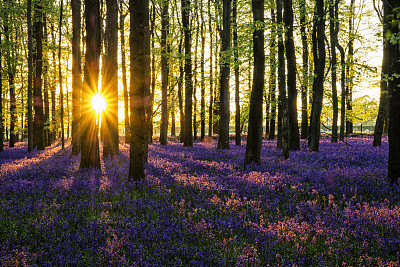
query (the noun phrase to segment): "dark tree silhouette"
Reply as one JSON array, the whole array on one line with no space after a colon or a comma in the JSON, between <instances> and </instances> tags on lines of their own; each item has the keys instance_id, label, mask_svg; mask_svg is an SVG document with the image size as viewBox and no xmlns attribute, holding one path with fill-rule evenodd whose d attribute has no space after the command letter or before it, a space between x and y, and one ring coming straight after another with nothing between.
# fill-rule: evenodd
<instances>
[{"instance_id":1,"label":"dark tree silhouette","mask_svg":"<svg viewBox=\"0 0 400 267\"><path fill-rule=\"evenodd\" d=\"M301 74L302 72L301 89L301 138L305 140L308 136L308 99L309 75L309 54L307 37L306 26L307 21L306 20L306 0L299 0L300 14L300 28L302 44L302 69Z\"/></svg>"},{"instance_id":2,"label":"dark tree silhouette","mask_svg":"<svg viewBox=\"0 0 400 267\"><path fill-rule=\"evenodd\" d=\"M220 122L218 144L218 148L223 149L229 149L229 123L230 119L229 90L230 64L230 55L229 57L230 42L231 8L231 0L223 0L223 23L222 36L221 59L220 68L221 66L220 83Z\"/></svg>"},{"instance_id":3,"label":"dark tree silhouette","mask_svg":"<svg viewBox=\"0 0 400 267\"><path fill-rule=\"evenodd\" d=\"M118 52L118 7L117 0L106 0L107 11L106 18L105 43L106 52L103 56L103 63L105 67L105 71L102 83L102 93L107 101L107 110L103 114L102 132L103 142L103 157L112 156L119 153L118 117Z\"/></svg>"},{"instance_id":4,"label":"dark tree silhouette","mask_svg":"<svg viewBox=\"0 0 400 267\"><path fill-rule=\"evenodd\" d=\"M275 137L276 111L276 84L277 86L276 79L277 81L276 72L277 67L276 54L277 54L276 47L276 36L277 38L276 30L276 26L273 23L270 36L270 65L269 88L269 100L271 104L270 118L265 119L267 124L269 121L269 134L268 139L274 139ZM275 10L273 6L271 8L271 22L276 24L276 19Z\"/></svg>"},{"instance_id":5,"label":"dark tree silhouette","mask_svg":"<svg viewBox=\"0 0 400 267\"><path fill-rule=\"evenodd\" d=\"M61 64L61 47L62 29L63 9L63 0L61 0L60 7L59 28L59 32L58 53L58 60L59 80L60 96L61 116L60 120L61 122L61 137L62 149L66 148L65 147L64 126L64 97L63 80ZM36 110L35 112L35 117L36 115Z\"/></svg>"},{"instance_id":6,"label":"dark tree silhouette","mask_svg":"<svg viewBox=\"0 0 400 267\"><path fill-rule=\"evenodd\" d=\"M382 67L381 71L380 92L380 98L378 114L376 121L375 127L374 134L373 146L381 146L381 140L384 129L385 118L387 117L388 109L388 86L387 77L389 70L389 46L386 38L383 38L383 46ZM387 1L383 1L383 15L382 19L383 27L383 32L387 31L389 20L389 7Z\"/></svg>"},{"instance_id":7,"label":"dark tree silhouette","mask_svg":"<svg viewBox=\"0 0 400 267\"><path fill-rule=\"evenodd\" d=\"M236 147L241 145L241 141L240 114L240 99L239 95L240 91L240 84L239 67L240 69L239 62L239 50L238 41L237 18L237 8L238 2L237 0L233 0L232 16L233 32L234 55L234 64L235 86L235 143Z\"/></svg>"},{"instance_id":8,"label":"dark tree silhouette","mask_svg":"<svg viewBox=\"0 0 400 267\"><path fill-rule=\"evenodd\" d=\"M72 154L75 155L79 154L80 150L80 109L80 100L82 83L81 72L81 0L71 0L72 16L72 27L73 31L72 44Z\"/></svg>"},{"instance_id":9,"label":"dark tree silhouette","mask_svg":"<svg viewBox=\"0 0 400 267\"><path fill-rule=\"evenodd\" d=\"M161 23L162 21L161 34L161 68L162 84L161 88L162 93L161 116L160 139L161 145L167 145L168 118L168 97L169 67L168 58L169 46L167 43L167 39L169 32L169 0L163 0L162 2Z\"/></svg>"},{"instance_id":10,"label":"dark tree silhouette","mask_svg":"<svg viewBox=\"0 0 400 267\"><path fill-rule=\"evenodd\" d=\"M43 112L42 81L43 59L43 49L42 45L43 33L43 3L44 2L40 1L35 3L35 19L33 25L35 36L36 50L34 56L35 68L34 87L33 91L35 116L34 114L34 146L39 150L45 150L44 133L44 119ZM14 87L10 87L10 89ZM11 95L11 89L10 92Z\"/></svg>"},{"instance_id":11,"label":"dark tree silhouette","mask_svg":"<svg viewBox=\"0 0 400 267\"><path fill-rule=\"evenodd\" d=\"M130 134L129 111L129 100L127 84L127 74L126 65L125 42L125 26L124 28L126 14L123 14L123 1L121 0L120 3L120 20L119 24L121 40L121 60L122 82L123 87L124 105L124 115L125 143L129 143L130 141Z\"/></svg>"},{"instance_id":12,"label":"dark tree silhouette","mask_svg":"<svg viewBox=\"0 0 400 267\"><path fill-rule=\"evenodd\" d=\"M288 114L290 142L290 150L300 150L300 141L298 124L297 115L297 99L296 76L296 64L295 49L293 37L293 13L292 0L284 0L284 15L283 17L284 23L287 28L285 34L285 47L287 62L287 77L288 105Z\"/></svg>"},{"instance_id":13,"label":"dark tree silhouette","mask_svg":"<svg viewBox=\"0 0 400 267\"><path fill-rule=\"evenodd\" d=\"M81 155L80 168L96 168L100 169L98 130L96 124L96 115L91 106L91 99L98 91L99 68L100 46L100 10L99 0L85 0L85 14L86 36L86 49L84 71L84 81L82 89L81 124Z\"/></svg>"},{"instance_id":14,"label":"dark tree silhouette","mask_svg":"<svg viewBox=\"0 0 400 267\"><path fill-rule=\"evenodd\" d=\"M247 142L246 146L244 164L245 166L251 162L260 163L261 159L260 157L262 140L262 106L264 86L265 61L264 50L264 0L252 0L252 8L254 24L255 28L253 34L253 49L254 65L253 84L250 101L250 105Z\"/></svg>"},{"instance_id":15,"label":"dark tree silhouette","mask_svg":"<svg viewBox=\"0 0 400 267\"><path fill-rule=\"evenodd\" d=\"M193 146L192 116L192 110L193 104L192 100L193 94L192 68L191 51L191 31L189 23L190 19L190 0L182 0L182 25L184 32L184 37L185 59L184 69L185 79L185 115L184 146Z\"/></svg>"},{"instance_id":16,"label":"dark tree silhouette","mask_svg":"<svg viewBox=\"0 0 400 267\"><path fill-rule=\"evenodd\" d=\"M136 181L144 178L145 163L147 159L148 147L148 116L147 112L149 103L150 79L150 42L149 19L149 0L130 0L129 4L130 14L130 58L131 64L130 89L131 131L130 158L129 177Z\"/></svg>"},{"instance_id":17,"label":"dark tree silhouette","mask_svg":"<svg viewBox=\"0 0 400 267\"><path fill-rule=\"evenodd\" d=\"M330 25L331 59L332 73L331 71L332 78L331 82L332 92L333 115L332 122L332 131L331 142L337 142L338 140L337 134L338 128L338 106L337 83L337 63L336 48L337 36L339 29L335 27L337 19L335 15L335 9L337 8L338 2L337 0L331 0L329 7Z\"/></svg>"},{"instance_id":18,"label":"dark tree silhouette","mask_svg":"<svg viewBox=\"0 0 400 267\"><path fill-rule=\"evenodd\" d=\"M400 177L400 74L400 63L398 59L400 58L400 43L397 37L394 41L390 39L395 36L398 37L400 33L399 25L400 17L400 2L396 0L386 0L389 8L388 15L390 18L390 22L387 26L387 30L384 34L385 38L388 38L389 54L389 58L390 62L388 87L389 91L389 130L388 134L389 142L388 175L391 184L397 184Z\"/></svg>"},{"instance_id":19,"label":"dark tree silhouette","mask_svg":"<svg viewBox=\"0 0 400 267\"><path fill-rule=\"evenodd\" d=\"M311 118L311 130L310 151L319 151L320 127L320 118L322 109L322 105L324 89L323 84L324 80L325 60L326 56L325 51L325 46L324 42L325 38L325 30L324 7L324 2L316 0L316 19L314 23L316 23L316 42L317 46L312 49L317 49L318 53L313 53L319 57L315 60L316 64L315 69L316 71L314 81L314 90L313 104Z\"/></svg>"}]
</instances>

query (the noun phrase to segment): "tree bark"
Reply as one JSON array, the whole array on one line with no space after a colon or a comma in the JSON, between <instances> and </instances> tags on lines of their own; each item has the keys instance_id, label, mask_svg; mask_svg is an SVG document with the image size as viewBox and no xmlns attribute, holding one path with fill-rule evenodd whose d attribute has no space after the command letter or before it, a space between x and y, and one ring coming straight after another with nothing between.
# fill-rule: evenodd
<instances>
[{"instance_id":1,"label":"tree bark","mask_svg":"<svg viewBox=\"0 0 400 267\"><path fill-rule=\"evenodd\" d=\"M269 132L268 139L273 140L275 137L276 111L276 84L277 86L276 79L276 63L277 65L276 56L277 53L276 48L276 36L277 38L275 22L276 24L276 17L274 8L272 6L271 11L271 17L272 27L270 37L270 65L269 88L269 99L271 106L270 116L269 123Z\"/></svg>"},{"instance_id":2,"label":"tree bark","mask_svg":"<svg viewBox=\"0 0 400 267\"><path fill-rule=\"evenodd\" d=\"M288 102L288 109L289 131L290 150L294 150L295 151L300 149L300 141L298 124L297 115L297 99L296 76L296 64L295 49L293 37L293 11L292 0L284 0L284 15L283 19L285 24L287 28L285 35L285 43L287 63L287 80Z\"/></svg>"},{"instance_id":3,"label":"tree bark","mask_svg":"<svg viewBox=\"0 0 400 267\"><path fill-rule=\"evenodd\" d=\"M387 30L384 34L385 38L388 38L387 42L389 47L389 57L390 61L388 89L389 91L389 130L388 134L389 144L388 173L388 177L391 184L397 184L400 177L400 76L399 78L400 70L400 63L398 59L400 58L400 43L396 38L396 42L389 41L391 37L398 36L400 32L399 27L399 14L400 2L395 0L387 0L388 7L390 7L389 12L389 16L392 15L391 23L388 23Z\"/></svg>"},{"instance_id":4,"label":"tree bark","mask_svg":"<svg viewBox=\"0 0 400 267\"><path fill-rule=\"evenodd\" d=\"M179 41L178 51L179 57L179 68L178 89L178 101L180 113L180 142L183 143L184 139L185 121L184 110L183 101L184 103L183 96L183 92L184 72L184 66L183 61L184 59L182 51L183 40L183 36L182 35Z\"/></svg>"},{"instance_id":5,"label":"tree bark","mask_svg":"<svg viewBox=\"0 0 400 267\"><path fill-rule=\"evenodd\" d=\"M235 86L235 145L240 147L241 143L241 137L240 116L240 94L239 96L240 88L240 75L239 70L240 66L239 57L238 34L237 25L237 8L238 2L237 0L233 0L232 20L233 28L233 33L234 55L234 64Z\"/></svg>"},{"instance_id":6,"label":"tree bark","mask_svg":"<svg viewBox=\"0 0 400 267\"><path fill-rule=\"evenodd\" d=\"M231 0L223 0L223 22L222 39L222 43L220 61L221 72L220 79L220 125L218 143L218 149L230 149L229 140L229 124L230 118L229 95L229 87L230 65L230 55L229 57L230 49L230 43L231 7Z\"/></svg>"},{"instance_id":7,"label":"tree bark","mask_svg":"<svg viewBox=\"0 0 400 267\"><path fill-rule=\"evenodd\" d=\"M65 149L64 125L64 91L62 82L63 76L62 78L61 63L61 46L62 28L63 8L63 0L61 0L60 7L59 28L59 33L58 54L58 58L59 78L60 98L61 116L60 120L61 122L61 137L62 149Z\"/></svg>"},{"instance_id":8,"label":"tree bark","mask_svg":"<svg viewBox=\"0 0 400 267\"><path fill-rule=\"evenodd\" d=\"M117 0L106 0L107 11L106 18L105 43L106 45L105 49L106 53L103 57L103 63L105 67L105 71L102 83L102 93L107 101L107 108L103 115L102 131L103 135L103 157L112 156L119 153L118 115L118 36L118 7Z\"/></svg>"},{"instance_id":9,"label":"tree bark","mask_svg":"<svg viewBox=\"0 0 400 267\"><path fill-rule=\"evenodd\" d=\"M210 95L209 104L209 123L208 136L211 137L213 133L213 101L214 103L213 94L214 94L213 89L213 82L214 84L213 75L213 35L211 13L211 1L208 1L208 6L209 26L210 46L209 45L210 55L210 64L209 71L210 69L209 80Z\"/></svg>"},{"instance_id":10,"label":"tree bark","mask_svg":"<svg viewBox=\"0 0 400 267\"><path fill-rule=\"evenodd\" d=\"M86 49L84 71L84 81L82 89L81 116L81 155L80 168L95 168L100 169L99 143L98 136L98 131L95 112L91 106L91 100L94 95L98 93L99 66L100 48L100 21L99 0L85 0L85 14L86 36Z\"/></svg>"},{"instance_id":11,"label":"tree bark","mask_svg":"<svg viewBox=\"0 0 400 267\"><path fill-rule=\"evenodd\" d=\"M317 44L318 56L315 77L315 87L314 91L315 95L313 101L312 115L311 124L311 134L310 151L319 151L320 127L320 117L322 109L323 96L324 90L323 84L324 80L325 60L326 59L325 50L325 28L324 9L324 5L323 1L316 0L316 13L317 17L315 22L316 24Z\"/></svg>"},{"instance_id":12,"label":"tree bark","mask_svg":"<svg viewBox=\"0 0 400 267\"><path fill-rule=\"evenodd\" d=\"M385 118L387 117L388 111L388 83L389 61L390 63L389 55L390 51L389 50L389 45L386 39L384 37L383 42L383 48L382 65L380 87L380 98L378 115L376 121L374 135L373 146L381 146L381 140L384 129ZM388 22L388 17L389 7L387 2L383 0L383 32L387 31L389 20Z\"/></svg>"},{"instance_id":13,"label":"tree bark","mask_svg":"<svg viewBox=\"0 0 400 267\"><path fill-rule=\"evenodd\" d=\"M354 1L356 0L351 0L350 3L349 27L349 37L348 52L347 75L347 79L348 81L346 89L346 108L347 112L346 121L346 134L348 135L353 133L353 124L352 105L353 83L354 69L353 64L354 66L354 34L355 36L354 29Z\"/></svg>"},{"instance_id":14,"label":"tree bark","mask_svg":"<svg viewBox=\"0 0 400 267\"><path fill-rule=\"evenodd\" d=\"M331 76L332 82L332 102L333 106L332 131L331 142L333 143L338 141L337 131L338 131L338 106L337 83L337 62L336 49L337 35L339 29L335 27L336 21L339 19L335 15L335 11L338 7L338 1L334 0L331 0L330 5L329 13L330 19L330 31L331 53L331 61L332 69Z\"/></svg>"},{"instance_id":15,"label":"tree bark","mask_svg":"<svg viewBox=\"0 0 400 267\"><path fill-rule=\"evenodd\" d=\"M35 4L35 20L33 25L35 32L36 49L35 60L35 72L33 96L34 98L34 108L35 112L34 119L34 146L39 150L45 150L44 135L44 123L43 108L42 85L43 54L42 42L43 36L43 25L42 21L43 17L43 3L40 1ZM11 145L11 139L10 142Z\"/></svg>"},{"instance_id":16,"label":"tree bark","mask_svg":"<svg viewBox=\"0 0 400 267\"><path fill-rule=\"evenodd\" d=\"M200 4L200 15L201 23L200 27L201 37L201 48L200 65L201 79L200 83L201 97L200 118L200 139L203 143L205 136L205 125L206 121L205 106L205 25L204 16L203 5L203 1L201 1Z\"/></svg>"},{"instance_id":17,"label":"tree bark","mask_svg":"<svg viewBox=\"0 0 400 267\"><path fill-rule=\"evenodd\" d=\"M162 21L161 34L161 71L162 83L161 87L162 95L161 116L160 139L160 145L167 145L168 120L168 98L169 68L168 57L169 49L169 45L167 44L167 40L169 32L169 0L163 0L162 2L161 23Z\"/></svg>"},{"instance_id":18,"label":"tree bark","mask_svg":"<svg viewBox=\"0 0 400 267\"><path fill-rule=\"evenodd\" d=\"M307 22L306 19L306 0L300 0L299 4L300 8L300 28L302 44L302 69L301 92L301 138L305 140L308 136L308 100L309 74L309 56L307 36L306 27Z\"/></svg>"},{"instance_id":19,"label":"tree bark","mask_svg":"<svg viewBox=\"0 0 400 267\"><path fill-rule=\"evenodd\" d=\"M286 108L286 85L285 78L286 80L285 68L285 64L284 45L282 31L283 33L282 24L282 0L276 0L277 10L277 19L278 33L277 38L278 36L278 89L279 93L278 100L278 124L277 147L279 149L283 149L284 145L283 134L283 121L284 111ZM288 154L285 150L284 154L286 155Z\"/></svg>"},{"instance_id":20,"label":"tree bark","mask_svg":"<svg viewBox=\"0 0 400 267\"><path fill-rule=\"evenodd\" d=\"M250 105L247 142L246 146L244 164L245 166L253 162L259 164L261 160L262 130L262 106L264 86L265 61L264 50L264 0L252 0L252 8L254 24L255 28L253 34L253 55L254 61L253 84L250 101Z\"/></svg>"},{"instance_id":21,"label":"tree bark","mask_svg":"<svg viewBox=\"0 0 400 267\"><path fill-rule=\"evenodd\" d=\"M184 32L185 61L184 67L185 79L185 127L184 146L193 146L192 117L192 104L193 90L192 71L191 48L191 31L189 23L190 17L190 0L182 0L182 25Z\"/></svg>"},{"instance_id":22,"label":"tree bark","mask_svg":"<svg viewBox=\"0 0 400 267\"><path fill-rule=\"evenodd\" d=\"M73 37L72 38L72 154L75 155L79 154L80 150L80 100L82 83L81 72L81 0L71 0L72 16Z\"/></svg>"},{"instance_id":23,"label":"tree bark","mask_svg":"<svg viewBox=\"0 0 400 267\"><path fill-rule=\"evenodd\" d=\"M120 21L119 26L120 24L121 52L121 60L122 82L123 87L124 107L124 120L125 138L125 142L127 145L130 141L130 134L129 111L129 100L127 84L127 74L126 65L125 42L125 20L126 14L123 14L123 1L121 0L120 3Z\"/></svg>"},{"instance_id":24,"label":"tree bark","mask_svg":"<svg viewBox=\"0 0 400 267\"><path fill-rule=\"evenodd\" d=\"M149 102L150 82L150 44L149 21L149 0L130 0L129 6L131 15L130 20L130 52L131 68L130 85L131 89L130 93L131 125L130 165L129 168L129 177L136 181L144 178L145 174L145 163L147 159L148 147L148 114L147 114Z\"/></svg>"}]
</instances>

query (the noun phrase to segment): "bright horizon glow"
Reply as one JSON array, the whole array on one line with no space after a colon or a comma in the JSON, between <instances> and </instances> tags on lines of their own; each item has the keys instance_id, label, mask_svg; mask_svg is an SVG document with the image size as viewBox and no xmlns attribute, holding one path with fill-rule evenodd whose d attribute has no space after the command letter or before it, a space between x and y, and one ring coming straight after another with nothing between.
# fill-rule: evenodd
<instances>
[{"instance_id":1,"label":"bright horizon glow","mask_svg":"<svg viewBox=\"0 0 400 267\"><path fill-rule=\"evenodd\" d=\"M107 102L105 98L99 93L92 97L91 103L92 107L96 112L96 113L100 113L106 110L107 104Z\"/></svg>"}]
</instances>

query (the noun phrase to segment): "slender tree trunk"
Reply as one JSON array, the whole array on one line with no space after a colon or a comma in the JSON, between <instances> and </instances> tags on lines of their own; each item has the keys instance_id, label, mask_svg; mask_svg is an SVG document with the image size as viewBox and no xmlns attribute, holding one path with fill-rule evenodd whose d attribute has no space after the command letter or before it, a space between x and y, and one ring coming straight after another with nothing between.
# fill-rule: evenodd
<instances>
[{"instance_id":1,"label":"slender tree trunk","mask_svg":"<svg viewBox=\"0 0 400 267\"><path fill-rule=\"evenodd\" d=\"M346 108L347 112L346 125L346 134L353 134L353 125L352 104L353 84L354 68L353 70L354 60L353 58L354 54L354 1L356 0L351 0L350 4L349 27L349 36L348 53L347 76L348 83L346 89Z\"/></svg>"},{"instance_id":2,"label":"slender tree trunk","mask_svg":"<svg viewBox=\"0 0 400 267\"><path fill-rule=\"evenodd\" d=\"M79 154L80 150L80 99L82 82L81 73L81 0L71 0L72 14L72 25L73 29L72 48L72 154L75 155Z\"/></svg>"},{"instance_id":3,"label":"slender tree trunk","mask_svg":"<svg viewBox=\"0 0 400 267\"><path fill-rule=\"evenodd\" d=\"M59 29L59 36L58 53L58 57L59 77L60 99L61 115L61 119L60 117L61 123L61 137L62 149L65 149L64 125L64 91L62 82L63 76L62 78L61 63L61 46L62 28L63 8L63 0L61 0L60 7Z\"/></svg>"},{"instance_id":4,"label":"slender tree trunk","mask_svg":"<svg viewBox=\"0 0 400 267\"><path fill-rule=\"evenodd\" d=\"M270 35L270 65L269 88L269 101L271 105L271 110L269 122L269 132L268 139L273 140L275 137L276 112L276 63L277 65L276 58L277 53L276 48L276 27L273 23L276 23L276 19L275 12L274 8L271 8L271 17L272 27Z\"/></svg>"},{"instance_id":5,"label":"slender tree trunk","mask_svg":"<svg viewBox=\"0 0 400 267\"><path fill-rule=\"evenodd\" d=\"M287 80L288 102L288 113L290 137L290 150L300 150L300 142L298 125L297 114L297 99L296 76L296 64L295 49L293 37L293 13L292 0L284 0L284 15L283 19L285 24L287 28L285 35L285 43L287 63Z\"/></svg>"},{"instance_id":6,"label":"slender tree trunk","mask_svg":"<svg viewBox=\"0 0 400 267\"><path fill-rule=\"evenodd\" d=\"M106 55L104 55L103 60L105 68L105 72L103 78L102 94L107 98L107 108L106 112L103 112L103 125L102 123L103 131L103 157L112 156L119 153L118 115L118 36L118 7L117 0L106 0L107 9L106 20L105 40L106 46Z\"/></svg>"},{"instance_id":7,"label":"slender tree trunk","mask_svg":"<svg viewBox=\"0 0 400 267\"><path fill-rule=\"evenodd\" d=\"M191 48L191 30L189 25L190 15L190 0L182 0L182 24L184 31L185 62L184 68L185 78L185 127L184 146L193 146L192 123L192 104L193 90L192 71Z\"/></svg>"},{"instance_id":8,"label":"slender tree trunk","mask_svg":"<svg viewBox=\"0 0 400 267\"><path fill-rule=\"evenodd\" d=\"M123 13L123 1L120 1L120 24L119 22L120 27L121 49L121 60L122 82L123 87L124 107L124 120L125 138L125 142L127 145L130 141L130 134L129 111L129 100L127 84L127 72L126 68L125 39L125 19L126 15L124 14Z\"/></svg>"},{"instance_id":9,"label":"slender tree trunk","mask_svg":"<svg viewBox=\"0 0 400 267\"><path fill-rule=\"evenodd\" d=\"M146 112L148 109L150 86L149 74L150 70L150 43L149 20L149 0L130 0L129 6L131 15L130 20L130 52L131 68L130 85L131 89L130 94L131 122L131 135L130 156L129 177L136 181L144 178L145 163L147 158L148 148L148 123L146 120Z\"/></svg>"},{"instance_id":10,"label":"slender tree trunk","mask_svg":"<svg viewBox=\"0 0 400 267\"><path fill-rule=\"evenodd\" d=\"M284 146L283 133L283 121L284 111L286 108L286 85L285 76L286 78L285 69L285 64L284 45L282 31L283 31L282 26L282 0L276 0L277 10L278 40L278 87L279 93L278 100L278 125L277 148L282 150ZM284 155L288 154L285 150Z\"/></svg>"},{"instance_id":11,"label":"slender tree trunk","mask_svg":"<svg viewBox=\"0 0 400 267\"><path fill-rule=\"evenodd\" d=\"M239 96L240 88L240 81L239 70L240 66L239 59L238 33L237 26L237 8L238 2L237 0L233 0L232 20L233 28L233 33L234 55L234 64L235 86L235 145L240 147L241 143L241 137L240 116L240 94Z\"/></svg>"},{"instance_id":12,"label":"slender tree trunk","mask_svg":"<svg viewBox=\"0 0 400 267\"><path fill-rule=\"evenodd\" d=\"M212 137L213 131L213 101L214 103L213 94L214 94L213 89L213 82L214 84L213 75L213 35L211 13L211 1L208 1L208 6L209 26L210 44L209 48L210 52L210 56L209 61L210 59L210 63L209 72L210 70L209 79L210 96L209 103L209 123L208 136Z\"/></svg>"},{"instance_id":13,"label":"slender tree trunk","mask_svg":"<svg viewBox=\"0 0 400 267\"><path fill-rule=\"evenodd\" d=\"M316 22L317 43L318 55L317 66L315 76L315 93L313 103L311 125L311 134L310 151L319 151L320 127L320 117L322 109L323 96L324 90L323 84L324 80L325 60L326 57L325 52L325 46L324 42L325 38L325 30L324 9L324 5L323 1L316 1L316 8L317 10L316 14L318 18Z\"/></svg>"},{"instance_id":14,"label":"slender tree trunk","mask_svg":"<svg viewBox=\"0 0 400 267\"><path fill-rule=\"evenodd\" d=\"M400 64L399 60L400 56L399 41L392 42L387 40L387 43L389 47L389 76L390 78L388 83L389 97L389 134L388 132L389 143L388 177L391 184L397 184L400 177L400 76L399 78L400 70ZM388 12L389 17L391 14L398 22L399 14L400 2L393 0L387 0L387 4L390 8ZM382 35L386 38L399 35L399 28L398 23L392 23L387 23L387 31Z\"/></svg>"},{"instance_id":15,"label":"slender tree trunk","mask_svg":"<svg viewBox=\"0 0 400 267\"><path fill-rule=\"evenodd\" d=\"M265 61L264 48L264 0L252 0L252 8L254 24L255 28L253 34L253 55L254 61L253 84L250 101L248 132L244 163L245 166L253 162L259 164L261 160L262 130L262 106L264 86Z\"/></svg>"},{"instance_id":16,"label":"slender tree trunk","mask_svg":"<svg viewBox=\"0 0 400 267\"><path fill-rule=\"evenodd\" d=\"M301 138L305 140L308 136L308 100L307 95L308 97L309 71L309 56L307 36L306 27L307 23L306 18L306 0L300 0L299 4L300 8L300 28L302 44L302 69L301 92Z\"/></svg>"},{"instance_id":17,"label":"slender tree trunk","mask_svg":"<svg viewBox=\"0 0 400 267\"><path fill-rule=\"evenodd\" d=\"M220 91L220 126L218 142L218 148L223 149L229 149L229 124L230 118L229 95L229 87L230 65L230 55L229 57L230 49L230 36L231 4L231 0L223 0L223 22L222 39L221 56L221 60Z\"/></svg>"},{"instance_id":18,"label":"slender tree trunk","mask_svg":"<svg viewBox=\"0 0 400 267\"><path fill-rule=\"evenodd\" d=\"M169 0L163 0L162 2L161 23L162 21L161 36L161 61L162 91L161 119L160 136L160 145L167 145L168 120L168 95L169 71L168 54L169 50L167 42L169 31Z\"/></svg>"},{"instance_id":19,"label":"slender tree trunk","mask_svg":"<svg viewBox=\"0 0 400 267\"><path fill-rule=\"evenodd\" d=\"M80 168L95 168L100 169L99 143L98 136L98 127L96 121L96 115L91 106L91 99L98 91L100 60L99 61L100 53L100 7L99 0L85 0L85 14L86 36L86 48L84 72L84 81L82 89L81 114L81 157Z\"/></svg>"},{"instance_id":20,"label":"slender tree trunk","mask_svg":"<svg viewBox=\"0 0 400 267\"><path fill-rule=\"evenodd\" d=\"M200 28L201 34L201 56L200 61L201 83L201 106L200 115L201 127L200 140L204 142L205 134L205 124L206 120L205 115L205 25L204 16L203 5L203 1L201 1L200 4L200 10L201 24Z\"/></svg>"},{"instance_id":21,"label":"slender tree trunk","mask_svg":"<svg viewBox=\"0 0 400 267\"><path fill-rule=\"evenodd\" d=\"M154 3L153 2L151 15L150 26L151 52L151 89L150 106L148 112L150 116L149 127L149 143L153 143L153 129L154 131L153 122L153 115L154 117L153 108L154 98L155 94L156 80L156 65L154 47L155 49L155 21L156 7Z\"/></svg>"},{"instance_id":22,"label":"slender tree trunk","mask_svg":"<svg viewBox=\"0 0 400 267\"><path fill-rule=\"evenodd\" d=\"M33 24L35 30L36 52L35 64L35 68L34 91L33 89L34 97L34 107L35 111L34 120L34 143L38 150L45 150L44 135L44 122L43 109L42 86L43 55L42 41L43 37L43 2L37 2L35 6L36 7L35 16L35 20Z\"/></svg>"},{"instance_id":23,"label":"slender tree trunk","mask_svg":"<svg viewBox=\"0 0 400 267\"><path fill-rule=\"evenodd\" d=\"M197 96L198 78L197 80L198 74L198 51L199 35L199 31L198 27L199 21L198 11L196 8L194 11L196 16L192 16L197 18L196 19L196 23L195 25L193 21L192 24L194 26L192 26L195 31L195 35L194 56L193 77L194 81L193 92L193 140L197 140Z\"/></svg>"},{"instance_id":24,"label":"slender tree trunk","mask_svg":"<svg viewBox=\"0 0 400 267\"><path fill-rule=\"evenodd\" d=\"M176 135L176 124L175 115L174 111L171 111L171 136L175 137Z\"/></svg>"},{"instance_id":25,"label":"slender tree trunk","mask_svg":"<svg viewBox=\"0 0 400 267\"><path fill-rule=\"evenodd\" d=\"M182 50L183 40L183 34L182 34L180 39L178 48L179 58L179 70L178 91L178 101L180 113L180 142L183 143L184 141L184 137L185 123L184 125L185 120L183 102L183 91L184 71L184 63L183 59L184 59Z\"/></svg>"},{"instance_id":26,"label":"slender tree trunk","mask_svg":"<svg viewBox=\"0 0 400 267\"><path fill-rule=\"evenodd\" d=\"M52 80L53 80L51 88L51 98L52 106L51 133L51 138L52 142L55 142L57 135L58 127L56 111L56 107L55 109L56 103L55 95L56 89L56 68L57 68L56 63L55 49L52 49L52 60L53 64L52 71L53 75ZM56 48L56 41L55 34L54 25L52 22L50 28L51 26L52 46Z\"/></svg>"},{"instance_id":27,"label":"slender tree trunk","mask_svg":"<svg viewBox=\"0 0 400 267\"><path fill-rule=\"evenodd\" d=\"M339 29L335 27L336 21L338 18L335 17L335 10L339 2L335 0L331 0L330 5L329 13L330 19L330 35L331 49L332 81L332 102L333 106L332 131L331 142L337 142L338 140L337 132L338 132L338 106L337 83L337 66L336 45L337 35Z\"/></svg>"},{"instance_id":28,"label":"slender tree trunk","mask_svg":"<svg viewBox=\"0 0 400 267\"><path fill-rule=\"evenodd\" d=\"M387 117L388 111L388 84L387 79L388 81L389 63L389 53L390 53L389 49L389 45L386 39L384 37L383 42L383 48L382 65L380 87L380 98L378 115L376 121L374 135L373 146L381 146L381 140L384 129L385 118ZM389 7L387 2L383 0L383 33L387 32L388 24L388 17Z\"/></svg>"}]
</instances>

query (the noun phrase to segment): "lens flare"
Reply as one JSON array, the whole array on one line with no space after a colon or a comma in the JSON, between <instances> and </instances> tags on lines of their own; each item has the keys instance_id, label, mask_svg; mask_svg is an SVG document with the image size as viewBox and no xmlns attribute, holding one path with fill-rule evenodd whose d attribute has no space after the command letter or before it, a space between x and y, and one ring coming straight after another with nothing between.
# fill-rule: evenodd
<instances>
[{"instance_id":1,"label":"lens flare","mask_svg":"<svg viewBox=\"0 0 400 267\"><path fill-rule=\"evenodd\" d=\"M97 94L95 95L94 95L91 101L92 108L97 112L95 113L100 113L106 110L107 105L107 101L106 100L102 95L98 94Z\"/></svg>"}]
</instances>

